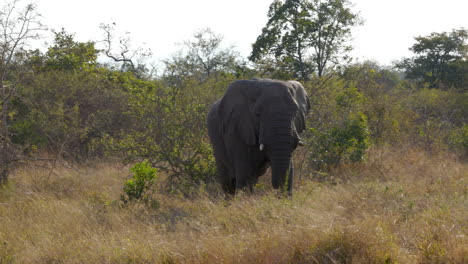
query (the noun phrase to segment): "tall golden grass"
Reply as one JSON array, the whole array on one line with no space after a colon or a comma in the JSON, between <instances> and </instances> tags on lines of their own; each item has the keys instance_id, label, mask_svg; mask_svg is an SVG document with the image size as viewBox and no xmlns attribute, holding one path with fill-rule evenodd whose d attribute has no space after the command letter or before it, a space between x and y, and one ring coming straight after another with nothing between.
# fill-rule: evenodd
<instances>
[{"instance_id":1,"label":"tall golden grass","mask_svg":"<svg viewBox=\"0 0 468 264\"><path fill-rule=\"evenodd\" d=\"M18 168L12 177L12 183L0 191L0 263L461 263L468 263L468 241L467 164L447 154L429 154L421 151L380 149L373 150L368 161L362 164L341 166L329 175L334 181L315 181L304 174L297 183L293 199L280 199L270 191L261 191L252 195L242 194L229 201L204 195L191 199L169 194L158 193L154 196L160 205L151 207L136 203L123 206L119 200L128 169L113 163L104 163L76 170L56 169L54 173L31 167Z\"/></svg>"}]
</instances>

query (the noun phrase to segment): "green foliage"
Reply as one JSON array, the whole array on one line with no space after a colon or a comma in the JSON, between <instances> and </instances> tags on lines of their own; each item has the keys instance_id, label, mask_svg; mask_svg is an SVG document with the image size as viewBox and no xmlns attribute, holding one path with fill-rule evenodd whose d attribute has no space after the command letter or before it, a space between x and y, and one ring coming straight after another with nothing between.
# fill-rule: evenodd
<instances>
[{"instance_id":1,"label":"green foliage","mask_svg":"<svg viewBox=\"0 0 468 264\"><path fill-rule=\"evenodd\" d=\"M314 128L309 129L312 144L310 145L312 166L314 170L326 170L333 166L337 165L341 162L358 162L364 159L366 151L369 146L369 133L366 116L361 113L351 116L340 126L335 126L325 131L320 131Z\"/></svg>"},{"instance_id":2,"label":"green foliage","mask_svg":"<svg viewBox=\"0 0 468 264\"><path fill-rule=\"evenodd\" d=\"M205 28L196 32L190 40L185 41L181 50L170 58L164 61L165 65L164 79L176 85L182 85L189 78L195 78L200 82L205 81L212 77L222 74L236 74L242 64L238 58L240 54L232 48L223 48L222 43L223 39L222 35L217 34L209 28Z\"/></svg>"},{"instance_id":3,"label":"green foliage","mask_svg":"<svg viewBox=\"0 0 468 264\"><path fill-rule=\"evenodd\" d=\"M367 151L371 143L371 128L368 122L368 118L364 112L368 103L369 99L354 86L354 82L348 82L334 76L327 76L329 77L315 79L305 85L310 95L311 105L311 113L308 117L308 129L303 137L308 142L309 156L309 163L312 171L327 171L342 163L351 163L358 162L364 159Z\"/></svg>"},{"instance_id":4,"label":"green foliage","mask_svg":"<svg viewBox=\"0 0 468 264\"><path fill-rule=\"evenodd\" d=\"M376 63L371 61L364 61L366 62L353 64L348 66L343 69L340 75L346 82L351 83L358 88L360 92L374 100L385 94L390 94L394 92L400 80L399 73L387 68L383 68Z\"/></svg>"},{"instance_id":5,"label":"green foliage","mask_svg":"<svg viewBox=\"0 0 468 264\"><path fill-rule=\"evenodd\" d=\"M83 161L88 158L103 154L104 145L96 143L105 135L115 136L129 120L126 115L127 101L126 88L121 85L120 79L129 77L124 74L97 67L96 60L98 51L94 47L93 42L81 43L73 40L73 36L63 31L55 33L55 39L53 44L44 55L37 51L31 53L25 66L32 68L29 74L25 77L18 90L18 96L14 101L14 114L11 118L12 143L22 146L28 152L38 147L41 151L45 151L53 153L60 157L77 161Z\"/></svg>"},{"instance_id":6,"label":"green foliage","mask_svg":"<svg viewBox=\"0 0 468 264\"><path fill-rule=\"evenodd\" d=\"M467 59L468 49L468 45L466 41L468 38L468 31L465 29L459 29L451 32L433 33L425 37L420 36L415 38L417 43L410 48L417 56L403 61L397 66L404 70L407 78L418 81L422 85L426 84L431 88L457 88L466 90L468 83L468 63Z\"/></svg>"},{"instance_id":7,"label":"green foliage","mask_svg":"<svg viewBox=\"0 0 468 264\"><path fill-rule=\"evenodd\" d=\"M450 134L448 138L448 145L453 149L458 152L464 157L468 157L468 124L464 124L461 128L458 128L450 130Z\"/></svg>"},{"instance_id":8,"label":"green foliage","mask_svg":"<svg viewBox=\"0 0 468 264\"><path fill-rule=\"evenodd\" d=\"M359 93L357 88L353 87L348 87L350 88L346 88L338 93L336 99L336 104L339 109L344 110L351 111L353 107L363 102L364 98L364 97L360 92Z\"/></svg>"},{"instance_id":9,"label":"green foliage","mask_svg":"<svg viewBox=\"0 0 468 264\"><path fill-rule=\"evenodd\" d=\"M444 91L437 89L430 89L426 88L418 91L404 100L404 102L408 108L415 112L416 117L413 126L418 130L414 131L415 137L428 150L445 148L449 138L453 131L458 131L468 123L468 94L455 91Z\"/></svg>"},{"instance_id":10,"label":"green foliage","mask_svg":"<svg viewBox=\"0 0 468 264\"><path fill-rule=\"evenodd\" d=\"M136 200L140 200L146 202L151 201L151 199L149 191L157 178L156 171L157 173L157 169L152 167L147 160L136 164L129 169L132 174L132 178L126 181L123 188L124 193L120 198L125 202Z\"/></svg>"},{"instance_id":11,"label":"green foliage","mask_svg":"<svg viewBox=\"0 0 468 264\"><path fill-rule=\"evenodd\" d=\"M156 167L167 174L166 186L169 190L189 194L201 185L212 181L215 173L212 154L206 131L205 124L209 106L194 89L199 88L197 84L188 85L183 89L165 87L158 83L143 82L146 86L134 86L131 93L129 104L129 113L134 121L132 126L120 135L120 140L114 140L113 145L114 149L124 152L128 161L144 158Z\"/></svg>"},{"instance_id":12,"label":"green foliage","mask_svg":"<svg viewBox=\"0 0 468 264\"><path fill-rule=\"evenodd\" d=\"M196 32L192 39L184 42L182 50L164 62L165 67L160 76L149 75L144 64L133 65L128 38L120 39L121 57L115 56L111 48L112 27L104 27L108 37L106 55L118 62L124 62L121 68L96 63L99 52L92 42L76 42L72 35L63 31L56 33L54 41L46 53L22 50L16 54L4 80L8 108L2 120L8 126L2 131L9 144L22 147L23 152L32 155L42 153L75 161L85 161L108 154L128 162L145 161L132 167L133 178L125 183L123 200L149 200L148 192L155 176L155 167L162 174L167 191L191 195L213 182L216 171L206 129L206 117L211 104L223 95L228 84L235 80L261 76L282 79L302 79L310 97L311 113L307 118L308 128L302 137L310 144L307 159L313 171L327 171L338 165L363 161L371 144L409 144L429 150L452 150L461 155L468 155L467 122L468 110L466 88L466 29L417 38L418 43L411 48L418 55L403 66L409 80L400 80L402 74L370 62L334 67L341 59L337 57L349 48L344 44L353 26L359 24L359 17L351 11L348 0L275 0L270 7L268 23L254 45L250 59L257 63L252 66L241 59L232 47L223 48L221 36L207 29Z\"/></svg>"},{"instance_id":13,"label":"green foliage","mask_svg":"<svg viewBox=\"0 0 468 264\"><path fill-rule=\"evenodd\" d=\"M10 120L15 113L10 107L14 98L17 94L19 84L22 82L24 74L30 70L24 63L29 53L26 49L31 39L39 39L39 32L45 29L38 18L37 8L35 4L29 3L23 4L18 1L2 1L0 8L0 39L0 103L1 107L0 116L0 186L7 184L11 165L18 160L19 147L11 143Z\"/></svg>"},{"instance_id":14,"label":"green foliage","mask_svg":"<svg viewBox=\"0 0 468 264\"><path fill-rule=\"evenodd\" d=\"M102 70L91 73L80 71L63 72L55 71L40 73L36 75L22 87L21 92L22 100L18 103L19 111L12 121L13 140L17 144L23 145L27 148L33 145L42 147L51 152L66 158L76 160L84 160L91 156L102 155L103 146L94 144L105 135L116 136L121 129L129 123L129 118L126 114L127 100L123 87L116 80L112 80L114 74Z\"/></svg>"},{"instance_id":15,"label":"green foliage","mask_svg":"<svg viewBox=\"0 0 468 264\"><path fill-rule=\"evenodd\" d=\"M49 48L44 58L44 63L43 70L58 70L62 71L83 70L91 69L95 67L98 53L98 51L94 46L94 42L89 42L83 43L74 41L74 37L73 34L69 34L63 30L59 32L54 32L55 37L53 46Z\"/></svg>"},{"instance_id":16,"label":"green foliage","mask_svg":"<svg viewBox=\"0 0 468 264\"><path fill-rule=\"evenodd\" d=\"M289 72L292 77L304 80L309 79L309 75L316 71L318 76L322 76L329 65L335 65L339 58L339 54L351 49L344 44L350 35L350 29L359 23L358 15L352 12L347 0L312 1L308 0L288 0L284 1L276 0L270 6L267 25L263 29L261 34L253 45L253 49L249 59L256 62L272 56L283 70Z\"/></svg>"},{"instance_id":17,"label":"green foliage","mask_svg":"<svg viewBox=\"0 0 468 264\"><path fill-rule=\"evenodd\" d=\"M231 68L234 58L230 51L220 48L221 37L208 30L196 33L193 42L186 42L188 52L182 57L176 56L170 61L166 61L166 69L163 76L159 80L147 81L136 78L123 80L122 86L127 87L128 93L128 114L132 121L117 137L110 135L104 143L116 151L123 153L127 162L144 159L148 160L153 166L164 172L166 177L165 186L168 191L190 195L199 190L200 187L210 183L214 180L215 170L214 161L206 130L206 118L210 105L223 94L225 89L241 72L233 72Z\"/></svg>"},{"instance_id":18,"label":"green foliage","mask_svg":"<svg viewBox=\"0 0 468 264\"><path fill-rule=\"evenodd\" d=\"M379 142L388 139L395 140L402 136L396 136L400 133L397 130L402 122L407 122L402 116L404 109L397 103L399 96L407 96L403 93L399 94L399 86L401 81L397 72L387 68L383 68L375 63L367 61L367 62L350 65L342 70L340 77L349 85L356 88L365 100L360 110L367 116L371 139L375 142Z\"/></svg>"}]
</instances>

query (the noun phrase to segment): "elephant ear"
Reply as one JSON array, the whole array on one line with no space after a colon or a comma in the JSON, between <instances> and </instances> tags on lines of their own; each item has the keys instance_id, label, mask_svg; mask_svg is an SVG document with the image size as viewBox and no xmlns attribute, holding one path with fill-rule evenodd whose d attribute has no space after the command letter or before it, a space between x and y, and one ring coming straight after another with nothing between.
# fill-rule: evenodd
<instances>
[{"instance_id":1,"label":"elephant ear","mask_svg":"<svg viewBox=\"0 0 468 264\"><path fill-rule=\"evenodd\" d=\"M230 84L225 94L221 100L219 110L219 115L222 121L222 130L227 139L240 138L245 144L254 146L258 144L257 139L257 130L253 110L256 97L256 92L255 81L240 80L242 81L237 81Z\"/></svg>"},{"instance_id":2,"label":"elephant ear","mask_svg":"<svg viewBox=\"0 0 468 264\"><path fill-rule=\"evenodd\" d=\"M296 81L288 81L292 86L294 90L295 91L294 96L299 108L298 114L295 119L295 125L298 133L300 133L304 131L306 127L305 122L306 124L306 116L308 113L310 109L310 103L309 98L302 84Z\"/></svg>"}]
</instances>

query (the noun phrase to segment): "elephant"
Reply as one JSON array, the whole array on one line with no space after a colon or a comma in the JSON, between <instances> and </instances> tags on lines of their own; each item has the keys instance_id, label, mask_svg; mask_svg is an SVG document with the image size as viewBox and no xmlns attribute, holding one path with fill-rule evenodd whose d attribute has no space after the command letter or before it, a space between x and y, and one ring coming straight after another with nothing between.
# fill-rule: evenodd
<instances>
[{"instance_id":1,"label":"elephant","mask_svg":"<svg viewBox=\"0 0 468 264\"><path fill-rule=\"evenodd\" d=\"M228 87L223 97L212 105L207 118L208 133L216 163L218 178L224 192L233 196L237 190L246 190L252 192L258 178L266 172L267 168L271 166L272 180L272 188L280 189L291 197L294 173L292 154L298 145L304 145L299 135L306 129L306 116L311 108L309 98L302 84L296 81L284 81L268 79L235 80Z\"/></svg>"}]
</instances>

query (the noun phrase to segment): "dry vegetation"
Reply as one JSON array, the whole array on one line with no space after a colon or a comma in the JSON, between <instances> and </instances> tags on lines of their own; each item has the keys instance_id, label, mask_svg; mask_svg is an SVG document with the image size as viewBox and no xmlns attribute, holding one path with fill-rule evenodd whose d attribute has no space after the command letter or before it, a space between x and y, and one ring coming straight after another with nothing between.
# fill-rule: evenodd
<instances>
[{"instance_id":1,"label":"dry vegetation","mask_svg":"<svg viewBox=\"0 0 468 264\"><path fill-rule=\"evenodd\" d=\"M161 193L155 194L160 207L135 204L123 206L119 199L123 182L128 174L128 168L108 163L76 170L57 169L55 173L30 167L18 169L12 176L12 184L0 191L0 263L461 263L468 263L467 212L467 164L447 155L429 155L422 151L375 149L367 163L338 168L333 174L334 182L313 181L302 175L293 199L279 199L270 191L258 191L253 195L241 195L229 201L204 195L191 199Z\"/></svg>"},{"instance_id":2,"label":"dry vegetation","mask_svg":"<svg viewBox=\"0 0 468 264\"><path fill-rule=\"evenodd\" d=\"M336 60L346 53L341 51L353 24L359 20L351 9L336 8L349 1L274 1L268 12L272 17L255 44L249 62L232 47L226 49L221 36L208 29L199 31L172 56L161 62L162 68L143 64L156 59L141 48L131 48L129 35L117 36L112 25L102 25L107 41L75 42L73 33L54 31L46 51L32 50L29 40L40 38L37 30L43 28L35 5L11 0L0 6L0 250L0 263L346 263L468 263L467 212L468 148L468 88L467 31L463 29L417 37L411 49L414 54L391 69L372 62L338 65L313 58ZM263 177L254 194L240 194L228 201L209 183L216 172L206 130L206 116L212 103L223 95L228 84L237 79L250 79L255 77L301 81L310 96L311 108L303 138L309 145L296 151L296 183L293 199L280 197L270 189L268 178ZM142 197L141 192L147 185L127 181L130 167L109 160L118 158L130 162L142 161L161 170L155 185ZM38 158L47 152L57 160L82 164L100 158L92 165L72 169L49 164L53 170L26 165L15 167ZM278 19L293 20L277 35L274 27L284 23ZM336 52L318 57L305 50ZM337 14L351 21L336 26ZM153 183L154 173L147 169L145 181ZM323 36L328 46L316 42L318 35ZM108 56L112 62L102 64L101 56ZM393 145L412 145L399 148ZM310 2L307 6L295 5Z\"/></svg>"}]
</instances>

